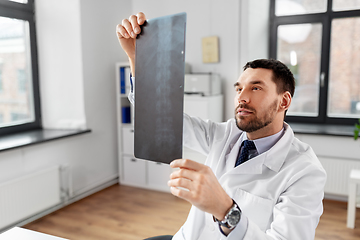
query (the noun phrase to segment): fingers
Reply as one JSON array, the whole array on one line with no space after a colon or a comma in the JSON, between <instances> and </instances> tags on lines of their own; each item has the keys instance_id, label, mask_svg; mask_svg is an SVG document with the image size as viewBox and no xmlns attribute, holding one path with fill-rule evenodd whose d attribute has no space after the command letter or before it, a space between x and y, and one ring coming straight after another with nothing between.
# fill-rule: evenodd
<instances>
[{"instance_id":1,"label":"fingers","mask_svg":"<svg viewBox=\"0 0 360 240\"><path fill-rule=\"evenodd\" d=\"M139 27L137 16L133 15L132 14L129 18L130 23L131 27L132 28L128 29L129 32L131 37L134 38L136 38L137 34L139 34L141 32L140 25Z\"/></svg>"},{"instance_id":2,"label":"fingers","mask_svg":"<svg viewBox=\"0 0 360 240\"><path fill-rule=\"evenodd\" d=\"M116 30L119 38L127 38L125 39L132 38L136 38L139 33L140 35L141 30L140 26L143 25L146 20L145 14L141 12L140 12L136 15L132 15L127 19L123 19L122 23L117 25L117 26Z\"/></svg>"},{"instance_id":3,"label":"fingers","mask_svg":"<svg viewBox=\"0 0 360 240\"><path fill-rule=\"evenodd\" d=\"M170 166L173 168L183 168L190 169L195 171L199 171L205 168L207 168L208 167L200 163L187 159L176 159L170 163Z\"/></svg>"},{"instance_id":4,"label":"fingers","mask_svg":"<svg viewBox=\"0 0 360 240\"><path fill-rule=\"evenodd\" d=\"M127 31L123 26L124 25L118 24L116 30L117 34L120 39L123 38L130 38L130 37Z\"/></svg>"},{"instance_id":5,"label":"fingers","mask_svg":"<svg viewBox=\"0 0 360 240\"><path fill-rule=\"evenodd\" d=\"M134 38L136 37L136 35L133 30L133 27L130 21L129 20L131 17L128 19L123 19L122 24L122 25L129 37ZM124 36L125 38L125 35Z\"/></svg>"},{"instance_id":6,"label":"fingers","mask_svg":"<svg viewBox=\"0 0 360 240\"><path fill-rule=\"evenodd\" d=\"M173 195L183 199L190 202L191 203L189 200L191 197L191 193L188 191L187 190L175 187L171 187L170 190Z\"/></svg>"},{"instance_id":7,"label":"fingers","mask_svg":"<svg viewBox=\"0 0 360 240\"><path fill-rule=\"evenodd\" d=\"M171 187L181 188L189 190L192 190L193 186L192 187L193 183L191 180L183 178L175 178L177 179L172 179L168 181L168 186Z\"/></svg>"},{"instance_id":8,"label":"fingers","mask_svg":"<svg viewBox=\"0 0 360 240\"><path fill-rule=\"evenodd\" d=\"M200 191L201 187L198 185L204 183L204 176L200 173L191 169L183 168L182 168L170 174L170 179L168 182L168 186L172 188L171 189L172 194L176 196L184 199L192 203L193 203L196 198L196 197ZM190 160L180 159L178 160L185 160L185 163L190 161L194 162Z\"/></svg>"},{"instance_id":9,"label":"fingers","mask_svg":"<svg viewBox=\"0 0 360 240\"><path fill-rule=\"evenodd\" d=\"M190 180L195 180L196 176L196 173L192 170L190 170L182 168L182 169L179 170L174 172L170 175L170 179L183 178Z\"/></svg>"},{"instance_id":10,"label":"fingers","mask_svg":"<svg viewBox=\"0 0 360 240\"><path fill-rule=\"evenodd\" d=\"M171 193L175 196L179 197L190 202L194 201L193 200L194 188L193 184L194 184L191 180L184 178L175 178L177 179L172 179L168 181L168 185L170 188Z\"/></svg>"},{"instance_id":11,"label":"fingers","mask_svg":"<svg viewBox=\"0 0 360 240\"><path fill-rule=\"evenodd\" d=\"M182 169L179 170L174 172L170 175L170 179L168 182L168 186L171 187L171 191L173 195L180 197L186 200L191 201L194 188L196 184L193 180L198 179L198 175L195 171L182 168Z\"/></svg>"},{"instance_id":12,"label":"fingers","mask_svg":"<svg viewBox=\"0 0 360 240\"><path fill-rule=\"evenodd\" d=\"M139 12L136 16L137 16L138 22L139 25L143 25L146 20L145 14L143 12Z\"/></svg>"}]
</instances>

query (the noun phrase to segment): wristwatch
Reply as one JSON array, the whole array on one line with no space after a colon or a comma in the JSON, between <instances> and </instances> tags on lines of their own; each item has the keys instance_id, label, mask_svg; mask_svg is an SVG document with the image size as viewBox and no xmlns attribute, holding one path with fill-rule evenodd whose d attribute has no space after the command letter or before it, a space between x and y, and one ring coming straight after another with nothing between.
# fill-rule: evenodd
<instances>
[{"instance_id":1,"label":"wristwatch","mask_svg":"<svg viewBox=\"0 0 360 240\"><path fill-rule=\"evenodd\" d=\"M233 204L229 211L226 214L224 220L221 221L213 217L215 221L219 223L219 225L223 226L231 230L235 228L235 227L240 221L242 212L236 202L233 199Z\"/></svg>"}]
</instances>

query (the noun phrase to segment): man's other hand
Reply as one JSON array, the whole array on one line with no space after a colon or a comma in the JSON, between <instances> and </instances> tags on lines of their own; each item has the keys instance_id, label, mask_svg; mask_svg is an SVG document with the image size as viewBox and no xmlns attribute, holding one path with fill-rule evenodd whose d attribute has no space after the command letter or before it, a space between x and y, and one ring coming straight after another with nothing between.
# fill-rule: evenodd
<instances>
[{"instance_id":1,"label":"man's other hand","mask_svg":"<svg viewBox=\"0 0 360 240\"><path fill-rule=\"evenodd\" d=\"M171 162L170 166L173 168L180 168L180 169L172 173L168 182L168 184L171 188L171 193L176 196L186 200L201 210L210 213L219 220L223 220L227 211L231 208L233 201L223 189L210 167L188 159L178 159Z\"/></svg>"}]
</instances>

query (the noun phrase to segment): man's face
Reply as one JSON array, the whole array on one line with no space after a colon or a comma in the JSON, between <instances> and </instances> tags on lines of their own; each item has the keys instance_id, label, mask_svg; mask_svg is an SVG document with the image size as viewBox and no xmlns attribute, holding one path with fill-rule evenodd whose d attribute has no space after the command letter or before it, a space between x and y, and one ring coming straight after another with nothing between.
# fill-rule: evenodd
<instances>
[{"instance_id":1,"label":"man's face","mask_svg":"<svg viewBox=\"0 0 360 240\"><path fill-rule=\"evenodd\" d=\"M279 119L283 121L278 114L284 114L279 112L279 105L281 97L277 92L277 86L272 80L272 70L260 68L252 69L254 68L247 68L242 74L239 79L235 84L236 95L235 98L235 117L236 123L239 129L249 133L253 132L268 126Z\"/></svg>"}]
</instances>

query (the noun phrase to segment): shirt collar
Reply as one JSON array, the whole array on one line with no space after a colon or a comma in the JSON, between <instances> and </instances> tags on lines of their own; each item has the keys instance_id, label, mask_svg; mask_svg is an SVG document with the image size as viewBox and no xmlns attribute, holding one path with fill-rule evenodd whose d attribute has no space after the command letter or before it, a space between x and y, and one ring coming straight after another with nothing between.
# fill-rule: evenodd
<instances>
[{"instance_id":1,"label":"shirt collar","mask_svg":"<svg viewBox=\"0 0 360 240\"><path fill-rule=\"evenodd\" d=\"M284 126L279 132L270 136L261 138L259 139L253 140L254 143L258 154L259 155L267 151L273 146L274 146L279 139L283 136L284 130ZM245 133L241 135L241 142L245 141L243 140L248 140L246 133L244 132Z\"/></svg>"}]
</instances>

